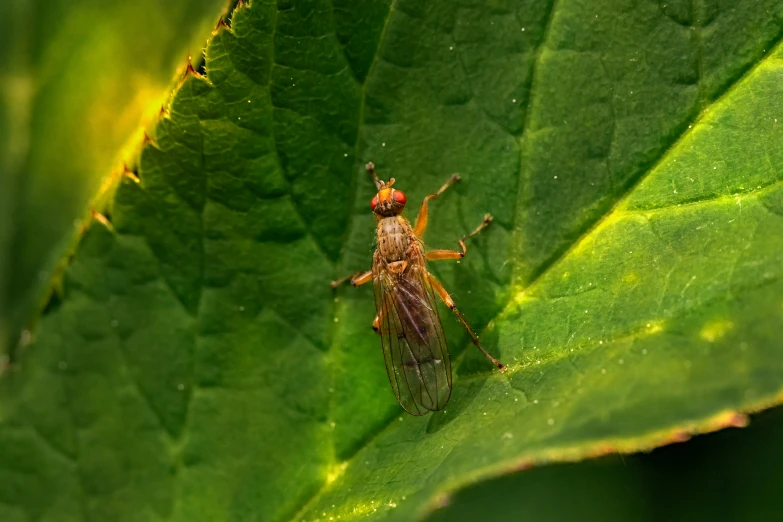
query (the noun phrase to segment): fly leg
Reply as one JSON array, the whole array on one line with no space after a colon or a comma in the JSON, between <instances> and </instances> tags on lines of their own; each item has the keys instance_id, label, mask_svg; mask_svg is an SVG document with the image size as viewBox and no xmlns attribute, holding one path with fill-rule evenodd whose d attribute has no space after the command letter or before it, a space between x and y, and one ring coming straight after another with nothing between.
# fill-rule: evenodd
<instances>
[{"instance_id":1,"label":"fly leg","mask_svg":"<svg viewBox=\"0 0 783 522\"><path fill-rule=\"evenodd\" d=\"M331 282L332 288L336 288L349 280L354 287L362 285L372 280L372 270L367 270L369 271L356 273ZM380 322L382 321L382 317L380 313L378 313L375 318L372 325L373 329L376 333L380 332Z\"/></svg>"},{"instance_id":2,"label":"fly leg","mask_svg":"<svg viewBox=\"0 0 783 522\"><path fill-rule=\"evenodd\" d=\"M382 309L382 311L377 314L372 324L372 328L376 333L380 334L380 328L381 324L385 318L385 315Z\"/></svg>"},{"instance_id":3,"label":"fly leg","mask_svg":"<svg viewBox=\"0 0 783 522\"><path fill-rule=\"evenodd\" d=\"M460 180L462 178L457 174L453 174L451 178L436 192L425 197L421 205L414 227L414 232L416 236L421 237L426 229L428 220L428 206L429 200L437 198L448 188Z\"/></svg>"},{"instance_id":4,"label":"fly leg","mask_svg":"<svg viewBox=\"0 0 783 522\"><path fill-rule=\"evenodd\" d=\"M458 240L460 251L452 250L434 250L426 252L425 256L428 261L443 260L456 260L461 259L466 255L467 249L465 242L468 239L477 235L492 222L493 217L489 214L486 214L481 224L470 233L464 236Z\"/></svg>"},{"instance_id":5,"label":"fly leg","mask_svg":"<svg viewBox=\"0 0 783 522\"><path fill-rule=\"evenodd\" d=\"M444 303L454 312L469 334L473 343L501 372L505 371L506 366L496 359L482 347L477 336L473 331L461 313L456 307L452 299L441 283L430 274L427 274L428 281Z\"/></svg>"},{"instance_id":6,"label":"fly leg","mask_svg":"<svg viewBox=\"0 0 783 522\"><path fill-rule=\"evenodd\" d=\"M364 273L360 272L353 274L331 282L332 288L336 288L344 283L349 280L353 286L359 286L364 284L372 280L372 270L369 270Z\"/></svg>"}]
</instances>

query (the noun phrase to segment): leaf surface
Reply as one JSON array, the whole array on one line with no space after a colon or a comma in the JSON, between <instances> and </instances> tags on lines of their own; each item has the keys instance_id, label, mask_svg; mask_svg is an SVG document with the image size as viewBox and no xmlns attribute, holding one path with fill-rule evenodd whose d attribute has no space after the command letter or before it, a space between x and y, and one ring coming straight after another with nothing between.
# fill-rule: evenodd
<instances>
[{"instance_id":1,"label":"leaf surface","mask_svg":"<svg viewBox=\"0 0 783 522\"><path fill-rule=\"evenodd\" d=\"M612 451L635 451L745 421L739 413L779 402L783 378L778 334L783 316L783 190L781 186L781 7L774 2L749 5L636 2L459 2L279 2L256 1L238 9L207 46L206 78L188 74L142 152L137 177L123 180L110 210L111 227L95 222L85 234L66 276L64 301L46 317L16 370L3 375L0 463L10 478L0 484L0 498L14 514L33 514L40 520L308 520L379 518L410 520L436 506L441 495L480 478L555 460L575 460ZM433 267L490 350L510 367L499 375L471 348L457 322L442 313L456 368L453 395L446 411L418 419L402 414L388 386L378 340L369 328L374 315L370 288L330 290L329 280L370 265L373 224L368 205L374 190L362 166L369 159L416 203L458 170L465 181L433 203L427 245L447 248L491 211L496 223L473 242L463 263ZM37 494L18 495L17 490L50 492L43 503Z\"/></svg>"}]
</instances>

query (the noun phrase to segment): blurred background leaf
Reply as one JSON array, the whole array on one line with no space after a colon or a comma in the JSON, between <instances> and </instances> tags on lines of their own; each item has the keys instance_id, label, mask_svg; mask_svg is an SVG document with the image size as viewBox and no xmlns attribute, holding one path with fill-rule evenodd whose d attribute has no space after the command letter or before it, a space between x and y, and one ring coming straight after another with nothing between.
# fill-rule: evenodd
<instances>
[{"instance_id":1,"label":"blurred background leaf","mask_svg":"<svg viewBox=\"0 0 783 522\"><path fill-rule=\"evenodd\" d=\"M155 118L178 69L182 70L189 54L198 60L205 41L228 0L140 0L131 2L96 0L5 0L0 7L0 18L5 24L0 39L0 53L4 62L0 75L0 279L0 354L19 340L19 332L49 284L53 270L86 216L86 207L110 173L122 167L122 161L133 161L132 152L140 145L142 124Z\"/></svg>"}]
</instances>

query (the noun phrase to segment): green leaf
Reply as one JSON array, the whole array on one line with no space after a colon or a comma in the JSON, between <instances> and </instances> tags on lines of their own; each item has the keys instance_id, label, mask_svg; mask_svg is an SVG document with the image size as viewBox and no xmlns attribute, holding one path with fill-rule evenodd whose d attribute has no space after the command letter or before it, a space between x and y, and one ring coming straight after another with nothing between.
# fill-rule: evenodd
<instances>
[{"instance_id":1,"label":"green leaf","mask_svg":"<svg viewBox=\"0 0 783 522\"><path fill-rule=\"evenodd\" d=\"M20 338L19 334L51 280L53 270L87 215L86 207L111 172L121 172L123 162L133 162L131 149L137 149L142 137L140 123L157 114L177 67L183 68L190 53L197 57L227 0L140 0L129 3L88 0L4 0L0 9L0 18L7 23L0 40L4 66L0 74L0 354L7 355Z\"/></svg>"},{"instance_id":2,"label":"green leaf","mask_svg":"<svg viewBox=\"0 0 783 522\"><path fill-rule=\"evenodd\" d=\"M482 478L543 463L653 447L697 433L745 423L741 413L777 403L783 391L778 334L783 318L783 190L780 185L782 7L771 1L753 4L600 2L417 2L256 2L238 9L207 46L206 77L187 75L141 154L138 178L123 180L110 211L111 227L95 222L86 233L66 274L64 299L44 319L16 369L3 375L0 434L0 501L11 517L66 520L337 520L382 517L409 521L435 507L443 494ZM367 207L374 190L362 166L369 159L416 203L458 170L465 181L433 204L427 245L449 248L490 210L497 220L473 243L463 263L433 267L488 348L510 366L505 374L496 373L471 347L457 322L442 312L456 367L453 396L445 411L418 419L402 414L389 389L377 339L369 327L374 315L371 288L330 290L329 280L370 265L373 220Z\"/></svg>"}]
</instances>

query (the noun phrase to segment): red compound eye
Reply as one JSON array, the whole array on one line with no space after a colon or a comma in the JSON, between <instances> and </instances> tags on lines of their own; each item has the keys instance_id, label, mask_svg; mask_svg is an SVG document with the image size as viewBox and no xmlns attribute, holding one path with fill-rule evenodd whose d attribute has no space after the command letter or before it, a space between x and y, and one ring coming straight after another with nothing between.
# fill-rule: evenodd
<instances>
[{"instance_id":1,"label":"red compound eye","mask_svg":"<svg viewBox=\"0 0 783 522\"><path fill-rule=\"evenodd\" d=\"M392 193L392 198L394 202L400 205L405 205L407 200L405 193L399 190L394 190Z\"/></svg>"},{"instance_id":2,"label":"red compound eye","mask_svg":"<svg viewBox=\"0 0 783 522\"><path fill-rule=\"evenodd\" d=\"M371 200L370 207L372 211L373 209L373 212L379 203L379 199L377 195Z\"/></svg>"}]
</instances>

